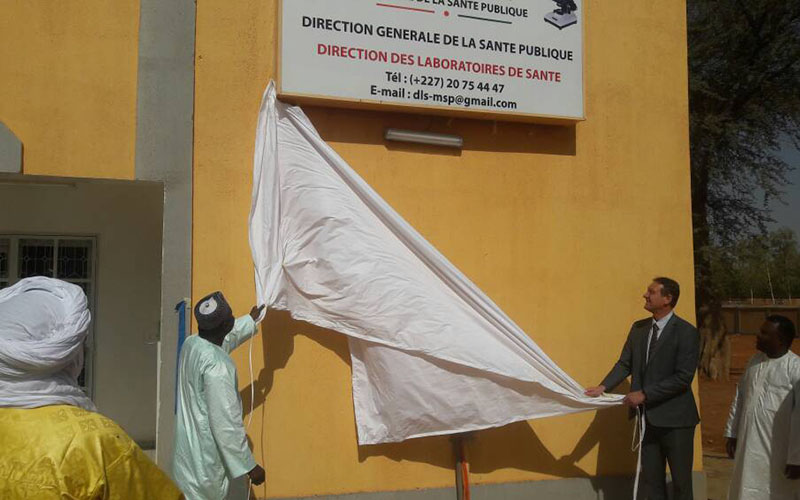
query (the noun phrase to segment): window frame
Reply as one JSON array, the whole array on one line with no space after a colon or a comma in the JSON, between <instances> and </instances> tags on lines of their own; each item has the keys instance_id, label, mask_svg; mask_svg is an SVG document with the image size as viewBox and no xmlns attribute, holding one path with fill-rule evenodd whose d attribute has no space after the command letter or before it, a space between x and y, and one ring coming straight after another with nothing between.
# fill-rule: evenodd
<instances>
[{"instance_id":1,"label":"window frame","mask_svg":"<svg viewBox=\"0 0 800 500\"><path fill-rule=\"evenodd\" d=\"M81 388L90 399L94 400L94 369L95 347L94 325L96 318L97 272L98 248L96 235L75 235L28 233L0 233L0 241L5 240L9 241L7 261L8 278L0 278L0 284L5 283L5 286L12 286L21 280L19 266L19 246L21 240L39 239L53 241L53 266L51 278L55 278L58 273L60 242L74 240L90 241L90 278L62 279L62 280L73 284L86 283L90 285L87 301L92 317L89 327L89 331L84 346L84 384Z\"/></svg>"}]
</instances>

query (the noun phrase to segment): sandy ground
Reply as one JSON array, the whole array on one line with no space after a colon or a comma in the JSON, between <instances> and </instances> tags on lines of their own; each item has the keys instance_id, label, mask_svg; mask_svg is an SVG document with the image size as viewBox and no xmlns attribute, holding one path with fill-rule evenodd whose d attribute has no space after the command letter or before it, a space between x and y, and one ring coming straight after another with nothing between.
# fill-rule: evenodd
<instances>
[{"instance_id":1,"label":"sandy ground","mask_svg":"<svg viewBox=\"0 0 800 500\"><path fill-rule=\"evenodd\" d=\"M704 471L706 475L707 485L707 495L709 500L726 500L727 496L727 491L733 462L726 457L718 456L704 455L703 460Z\"/></svg>"},{"instance_id":2,"label":"sandy ground","mask_svg":"<svg viewBox=\"0 0 800 500\"><path fill-rule=\"evenodd\" d=\"M714 381L701 375L699 379L701 411L701 422L703 445L703 466L707 476L709 500L725 500L727 496L727 489L733 462L727 458L723 433L730 405L735 392L735 387L750 357L756 353L754 335L732 335L731 340L731 375L729 381ZM794 352L800 354L800 339L791 347Z\"/></svg>"}]
</instances>

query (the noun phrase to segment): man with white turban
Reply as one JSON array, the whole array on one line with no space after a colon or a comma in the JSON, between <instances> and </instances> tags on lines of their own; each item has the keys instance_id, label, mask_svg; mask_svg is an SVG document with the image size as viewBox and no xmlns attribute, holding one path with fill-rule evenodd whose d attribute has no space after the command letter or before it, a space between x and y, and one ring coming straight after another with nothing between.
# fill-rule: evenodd
<instances>
[{"instance_id":1,"label":"man with white turban","mask_svg":"<svg viewBox=\"0 0 800 500\"><path fill-rule=\"evenodd\" d=\"M42 500L67 498L92 500L103 499L177 499L182 497L180 491L117 424L97 412L93 403L82 391L77 381L83 365L83 346L91 319L85 295L80 287L52 278L32 277L0 291L0 444L0 498L5 500L30 499Z\"/></svg>"}]
</instances>

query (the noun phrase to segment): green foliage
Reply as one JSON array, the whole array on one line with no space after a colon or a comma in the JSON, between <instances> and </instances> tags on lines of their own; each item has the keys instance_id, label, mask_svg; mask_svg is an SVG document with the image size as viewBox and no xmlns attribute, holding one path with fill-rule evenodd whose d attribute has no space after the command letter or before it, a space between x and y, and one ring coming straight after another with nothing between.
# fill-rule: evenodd
<instances>
[{"instance_id":1,"label":"green foliage","mask_svg":"<svg viewBox=\"0 0 800 500\"><path fill-rule=\"evenodd\" d=\"M728 242L753 231L763 231L770 219L767 205L771 198L779 197L790 167L777 155L782 137L786 136L796 147L800 145L800 0L688 0L688 21L690 86L690 120L693 196L705 206L696 211L702 219L699 229L709 230L713 241Z\"/></svg>"},{"instance_id":2,"label":"green foliage","mask_svg":"<svg viewBox=\"0 0 800 500\"><path fill-rule=\"evenodd\" d=\"M773 296L777 299L797 298L800 294L800 251L794 232L789 229L783 228L772 232L765 236L749 236L730 245L717 247L712 255L713 290L715 295L723 299L769 298Z\"/></svg>"},{"instance_id":3,"label":"green foliage","mask_svg":"<svg viewBox=\"0 0 800 500\"><path fill-rule=\"evenodd\" d=\"M691 155L692 169L692 202L698 306L714 306L722 298L719 293L740 293L744 284L721 284L726 278L712 275L733 267L722 258L735 247L738 240L766 234L766 226L770 222L769 201L780 196L788 173L792 168L777 154L783 139L800 149L800 0L687 0Z\"/></svg>"}]
</instances>

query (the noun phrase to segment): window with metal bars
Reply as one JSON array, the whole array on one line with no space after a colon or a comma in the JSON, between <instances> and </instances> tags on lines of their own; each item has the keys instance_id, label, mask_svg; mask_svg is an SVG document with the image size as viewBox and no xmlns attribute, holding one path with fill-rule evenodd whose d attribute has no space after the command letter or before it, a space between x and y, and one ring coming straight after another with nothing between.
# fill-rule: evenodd
<instances>
[{"instance_id":1,"label":"window with metal bars","mask_svg":"<svg viewBox=\"0 0 800 500\"><path fill-rule=\"evenodd\" d=\"M7 235L0 235L0 289L13 285L21 279L34 276L48 276L79 285L86 293L89 307L94 318L95 314L94 305L96 257L96 242L94 237ZM78 381L85 392L92 398L92 374L94 337L91 325L90 331L84 346L84 367Z\"/></svg>"}]
</instances>

